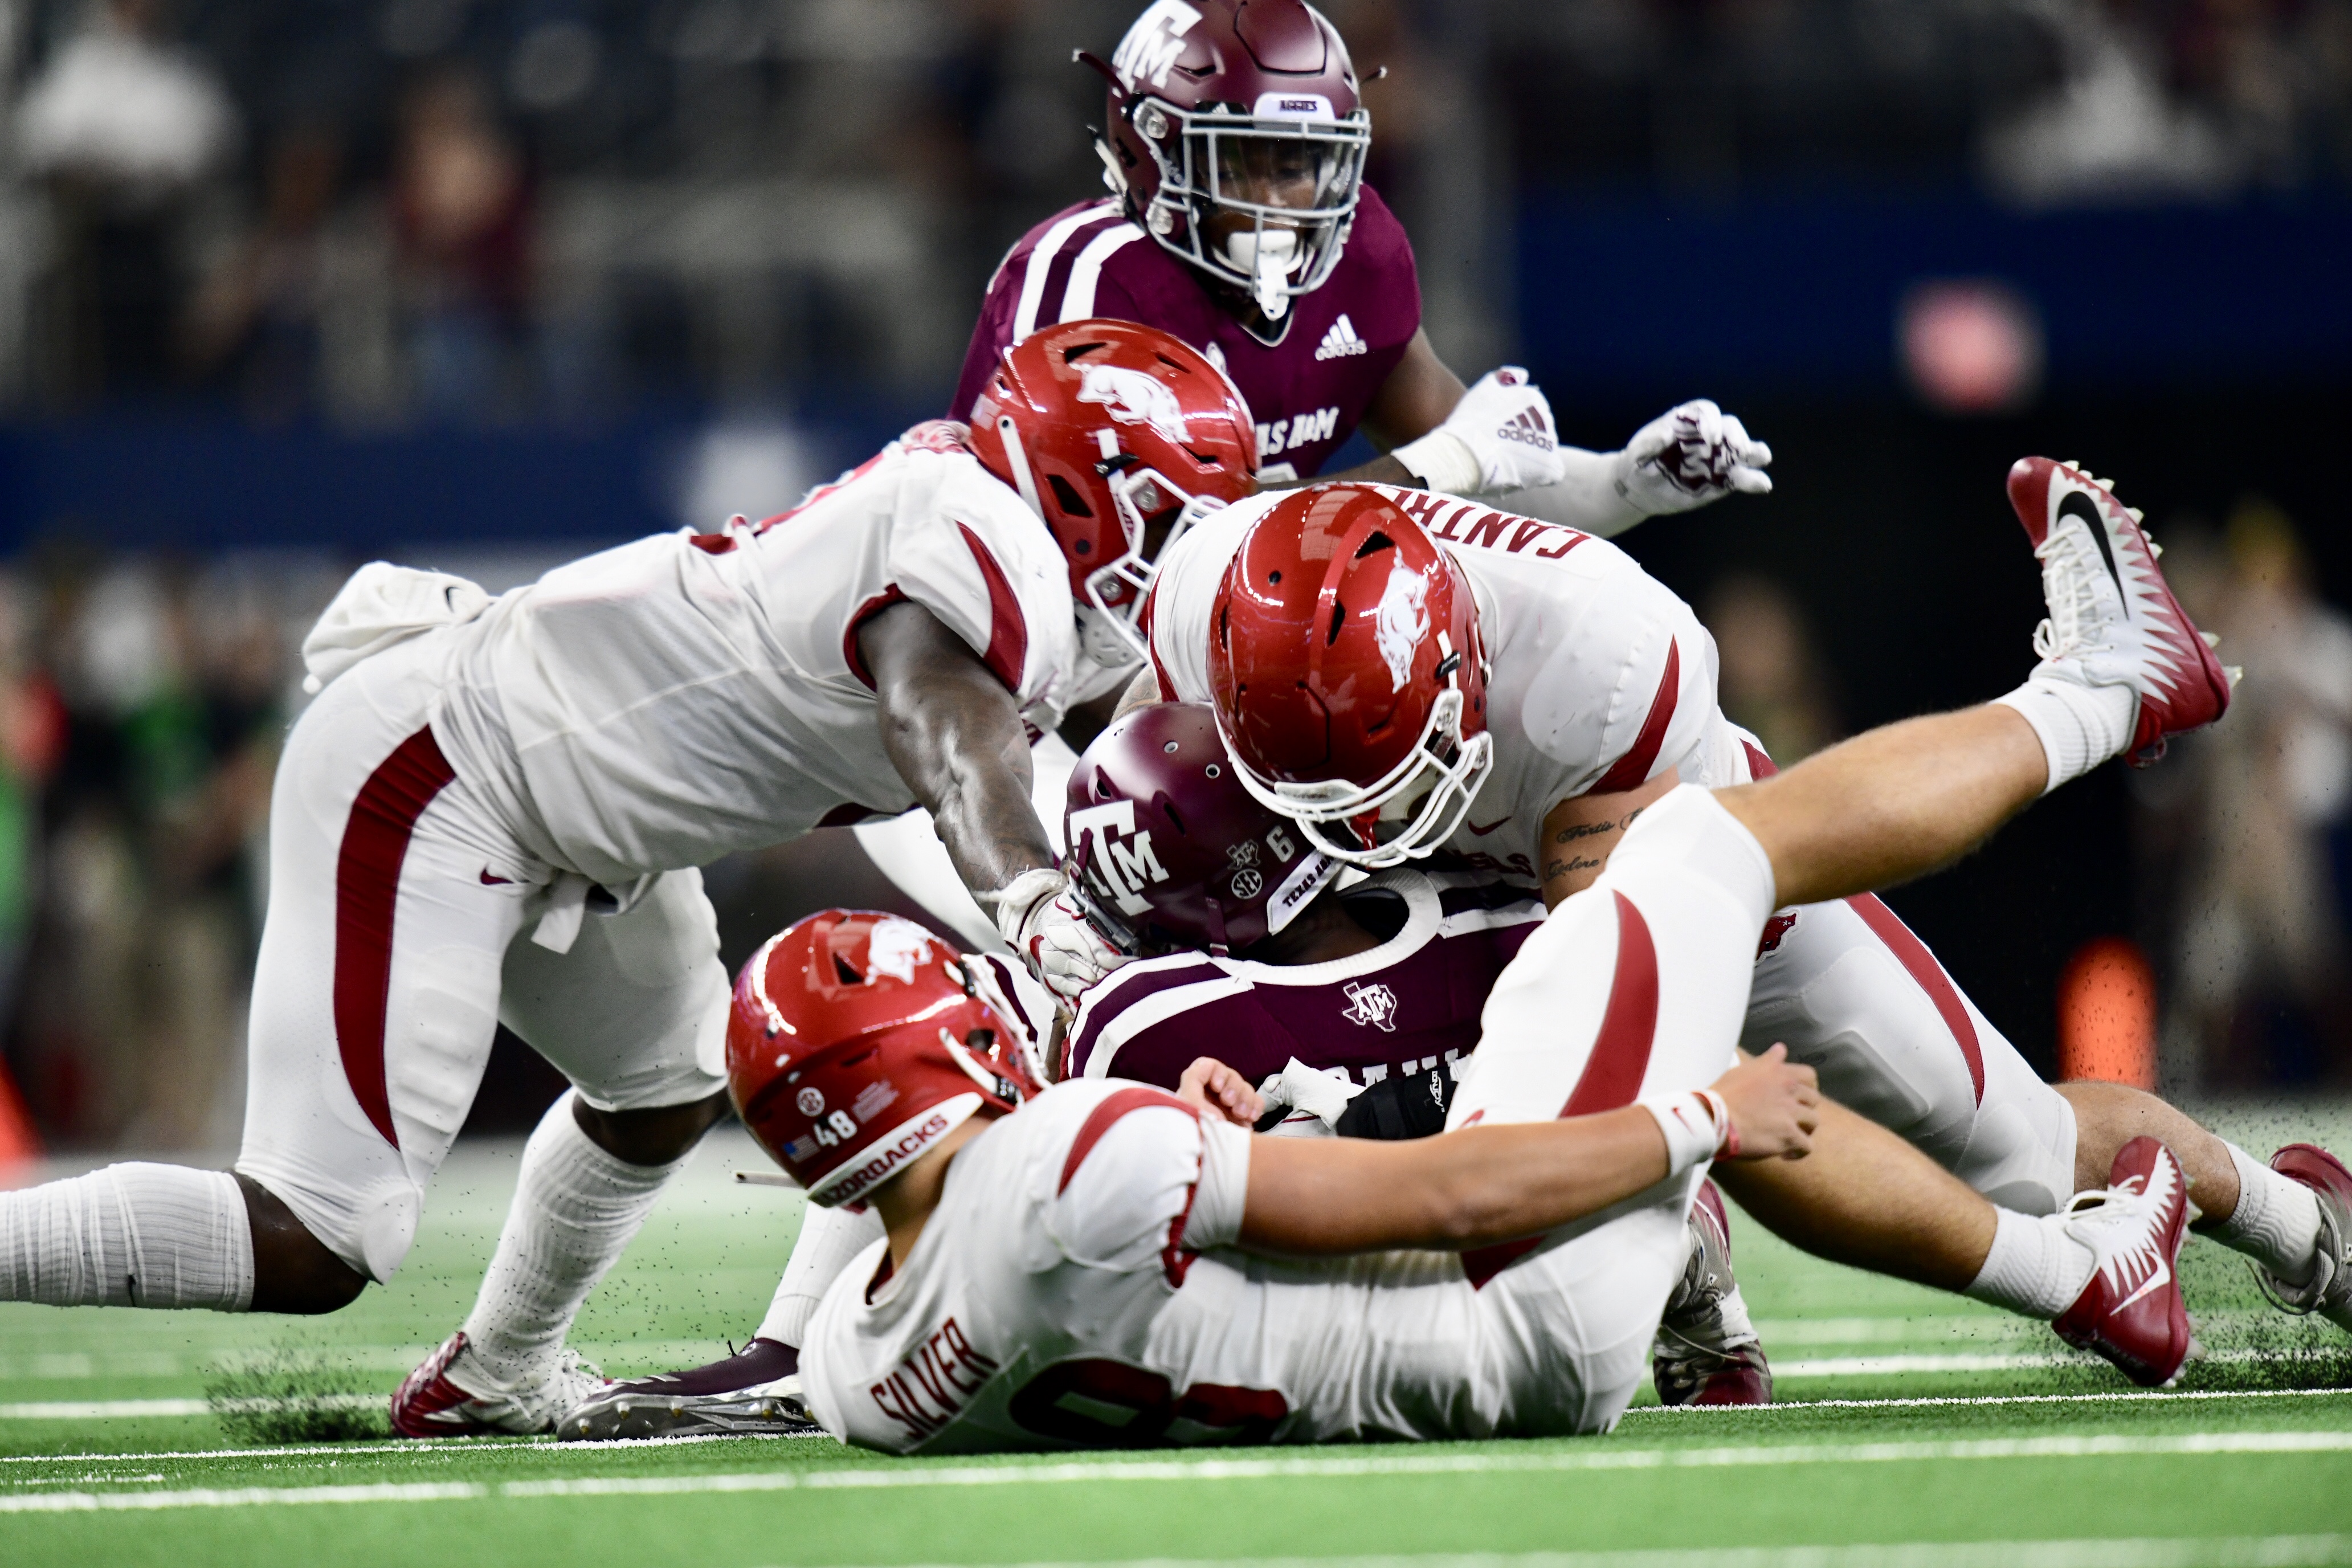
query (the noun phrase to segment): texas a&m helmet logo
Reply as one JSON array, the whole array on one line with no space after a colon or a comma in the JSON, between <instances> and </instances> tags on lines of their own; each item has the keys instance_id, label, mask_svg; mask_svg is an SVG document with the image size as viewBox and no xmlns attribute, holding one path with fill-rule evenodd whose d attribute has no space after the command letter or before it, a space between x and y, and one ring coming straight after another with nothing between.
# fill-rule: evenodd
<instances>
[{"instance_id":1,"label":"texas a&m helmet logo","mask_svg":"<svg viewBox=\"0 0 2352 1568\"><path fill-rule=\"evenodd\" d=\"M1141 894L1148 886L1171 879L1153 851L1150 830L1136 831L1134 802L1122 799L1072 811L1066 823L1074 848L1083 837L1093 839L1093 854L1081 857L1097 895L1110 900L1121 913L1131 917L1144 913L1150 906Z\"/></svg>"},{"instance_id":2,"label":"texas a&m helmet logo","mask_svg":"<svg viewBox=\"0 0 2352 1568\"><path fill-rule=\"evenodd\" d=\"M1352 1005L1341 1016L1345 1020L1360 1026L1371 1025L1385 1032L1394 1032L1398 1003L1394 993L1383 983L1368 984L1349 983L1343 988Z\"/></svg>"},{"instance_id":3,"label":"texas a&m helmet logo","mask_svg":"<svg viewBox=\"0 0 2352 1568\"><path fill-rule=\"evenodd\" d=\"M1155 0L1134 23L1114 53L1111 66L1129 92L1146 79L1156 88L1165 88L1170 71L1185 49L1185 36L1201 21L1202 12L1183 0Z\"/></svg>"}]
</instances>

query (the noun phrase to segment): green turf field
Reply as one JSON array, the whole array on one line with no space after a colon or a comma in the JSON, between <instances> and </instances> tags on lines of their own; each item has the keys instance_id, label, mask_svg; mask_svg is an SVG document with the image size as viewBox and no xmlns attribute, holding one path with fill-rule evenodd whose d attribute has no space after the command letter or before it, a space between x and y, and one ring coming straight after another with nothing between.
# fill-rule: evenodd
<instances>
[{"instance_id":1,"label":"green turf field","mask_svg":"<svg viewBox=\"0 0 2352 1568\"><path fill-rule=\"evenodd\" d=\"M2045 1331L1963 1302L1815 1263L1735 1220L1740 1272L1789 1405L1764 1412L1633 1411L1614 1436L1588 1440L987 1461L892 1461L816 1440L587 1447L539 1443L235 1445L205 1400L220 1372L289 1353L373 1395L390 1386L463 1316L501 1217L515 1152L462 1149L434 1189L419 1246L394 1286L321 1322L0 1305L0 1564L278 1563L856 1564L1349 1561L1468 1568L1573 1568L1604 1563L1658 1568L1787 1568L2352 1563L2352 1344L2264 1310L2233 1255L2193 1240L2182 1266L2208 1355L2170 1395L2137 1395L2103 1366L2063 1354ZM709 1144L583 1316L574 1341L612 1373L629 1375L714 1355L756 1323L799 1215L795 1195L728 1183L754 1154L732 1129ZM2240 1112L2242 1140L2267 1150L2286 1127Z\"/></svg>"}]
</instances>

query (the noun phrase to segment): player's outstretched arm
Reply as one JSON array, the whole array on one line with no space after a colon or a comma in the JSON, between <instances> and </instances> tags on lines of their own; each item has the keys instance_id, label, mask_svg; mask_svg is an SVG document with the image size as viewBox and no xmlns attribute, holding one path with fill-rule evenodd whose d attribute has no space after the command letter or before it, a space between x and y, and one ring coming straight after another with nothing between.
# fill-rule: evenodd
<instances>
[{"instance_id":1,"label":"player's outstretched arm","mask_svg":"<svg viewBox=\"0 0 2352 1568\"><path fill-rule=\"evenodd\" d=\"M1811 903L1893 886L1957 860L2043 793L2050 773L2042 742L2023 716L2008 705L1989 705L1907 721L1865 732L1760 783L1717 790L1717 800L1756 837L1770 858L1778 900L1782 906Z\"/></svg>"},{"instance_id":2,"label":"player's outstretched arm","mask_svg":"<svg viewBox=\"0 0 2352 1568\"><path fill-rule=\"evenodd\" d=\"M1031 751L1015 699L965 642L920 605L902 601L869 617L857 630L858 649L876 684L883 747L904 782L930 814L952 863L968 888L982 892L1004 887L1025 871L1055 865L1053 851L1031 800Z\"/></svg>"},{"instance_id":3,"label":"player's outstretched arm","mask_svg":"<svg viewBox=\"0 0 2352 1568\"><path fill-rule=\"evenodd\" d=\"M1673 1157L1657 1114L1639 1104L1607 1112L1546 1123L1467 1128L1417 1141L1255 1138L1240 1240L1244 1247L1285 1256L1333 1256L1400 1248L1463 1250L1549 1231L1641 1192L1668 1176ZM1820 1101L1811 1069L1786 1062L1782 1047L1745 1061L1712 1086L1728 1108L1739 1158L1795 1158L1808 1151Z\"/></svg>"}]
</instances>

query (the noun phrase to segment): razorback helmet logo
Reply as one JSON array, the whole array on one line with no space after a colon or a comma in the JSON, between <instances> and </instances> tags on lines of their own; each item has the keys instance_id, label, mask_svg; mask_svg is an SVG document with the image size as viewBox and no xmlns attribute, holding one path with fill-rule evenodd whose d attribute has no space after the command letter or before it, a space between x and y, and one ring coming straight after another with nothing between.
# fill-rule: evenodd
<instances>
[{"instance_id":1,"label":"razorback helmet logo","mask_svg":"<svg viewBox=\"0 0 2352 1568\"><path fill-rule=\"evenodd\" d=\"M835 910L810 916L759 948L739 977L728 1022L726 1052L729 1093L747 1131L823 1206L853 1204L908 1166L968 1118L983 1110L1008 1112L1041 1090L1022 1049L1024 1037L976 971L926 929L894 915Z\"/></svg>"},{"instance_id":2,"label":"razorback helmet logo","mask_svg":"<svg viewBox=\"0 0 2352 1568\"><path fill-rule=\"evenodd\" d=\"M1145 657L1144 640L1134 624L1161 558L1202 510L1234 501L1255 490L1256 432L1248 407L1222 368L1165 331L1130 322L1090 319L1042 329L1008 349L971 409L970 449L992 476L1013 489L1046 525L1062 550L1081 621L1104 624L1136 658Z\"/></svg>"},{"instance_id":3,"label":"razorback helmet logo","mask_svg":"<svg viewBox=\"0 0 2352 1568\"><path fill-rule=\"evenodd\" d=\"M1188 438L1184 408L1168 385L1150 374L1106 362L1081 365L1082 378L1078 402L1103 405L1113 419L1123 425L1147 424L1164 440L1180 443Z\"/></svg>"},{"instance_id":4,"label":"razorback helmet logo","mask_svg":"<svg viewBox=\"0 0 2352 1568\"><path fill-rule=\"evenodd\" d=\"M1493 765L1492 740L1485 725L1486 661L1472 589L1456 564L1385 489L1350 482L1292 491L1249 524L1212 605L1208 664L1214 715L1244 787L1264 805L1291 818L1326 856L1371 868L1429 854L1456 829Z\"/></svg>"}]
</instances>

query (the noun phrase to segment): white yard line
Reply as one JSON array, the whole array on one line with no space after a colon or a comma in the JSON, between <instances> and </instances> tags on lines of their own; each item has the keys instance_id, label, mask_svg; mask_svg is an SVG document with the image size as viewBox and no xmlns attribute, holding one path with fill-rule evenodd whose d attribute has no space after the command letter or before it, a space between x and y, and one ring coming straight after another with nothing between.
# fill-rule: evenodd
<instances>
[{"instance_id":1,"label":"white yard line","mask_svg":"<svg viewBox=\"0 0 2352 1568\"><path fill-rule=\"evenodd\" d=\"M369 1486L171 1489L139 1492L65 1492L0 1496L0 1513L78 1512L317 1505L431 1500L503 1500L1088 1484L1720 1468L1888 1462L1930 1463L2084 1458L2134 1458L2226 1454L2352 1453L2352 1430L2336 1431L2124 1435L1914 1442L1810 1443L1700 1448L1644 1448L1607 1445L1537 1454L1494 1451L1418 1455L1308 1455L1198 1460L1103 1461L768 1471L668 1477L583 1478L497 1483L393 1483Z\"/></svg>"},{"instance_id":2,"label":"white yard line","mask_svg":"<svg viewBox=\"0 0 2352 1568\"><path fill-rule=\"evenodd\" d=\"M2301 1536L2048 1540L1943 1543L1919 1542L1496 1554L1454 1554L1231 1560L1130 1560L1118 1563L1022 1564L1016 1568L2297 1568L2352 1561L2352 1535Z\"/></svg>"}]
</instances>

